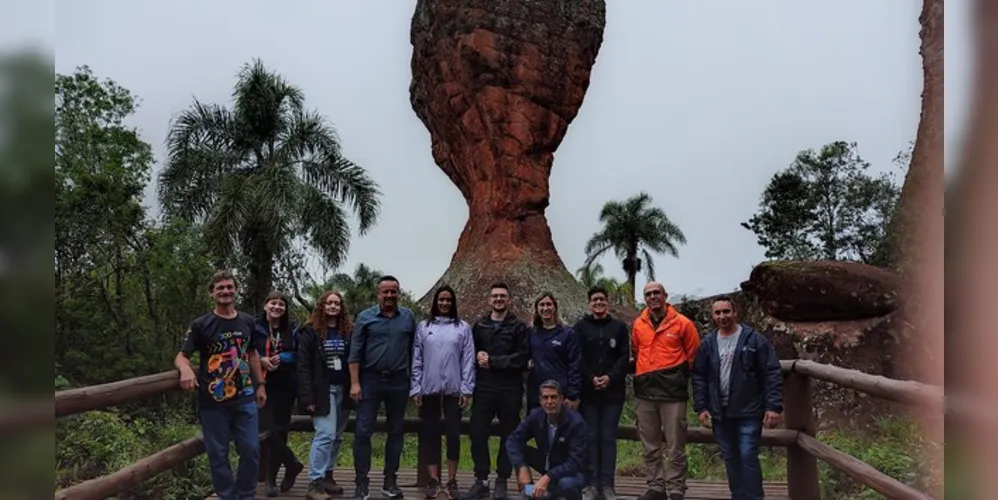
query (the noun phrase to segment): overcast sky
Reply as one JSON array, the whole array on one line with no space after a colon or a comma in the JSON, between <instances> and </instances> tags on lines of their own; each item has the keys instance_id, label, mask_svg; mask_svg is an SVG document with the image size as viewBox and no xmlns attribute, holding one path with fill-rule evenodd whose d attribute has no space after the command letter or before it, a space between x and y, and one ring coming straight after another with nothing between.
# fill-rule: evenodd
<instances>
[{"instance_id":1,"label":"overcast sky","mask_svg":"<svg viewBox=\"0 0 998 500\"><path fill-rule=\"evenodd\" d=\"M775 172L788 166L798 151L838 140L857 141L861 155L879 171L893 168L891 160L914 139L919 116L921 73L918 36L921 1L687 2L653 0L609 0L605 36L583 107L555 156L548 215L558 252L572 272L584 261L583 245L596 229L601 204L646 190L688 236L678 259L659 255L656 260L658 277L674 293L702 295L732 291L765 256L752 233L738 226L756 211L761 191ZM256 56L304 90L308 105L325 114L338 128L347 156L367 169L384 189L383 219L370 235L353 239L347 270L362 262L399 276L404 287L422 295L447 268L468 213L463 198L431 160L429 135L410 107L408 89L411 76L409 30L415 0L262 2L258 1L173 2L90 0L56 2L54 25L43 20L53 12L51 5L16 2L15 16L0 16L23 21L0 30L3 41L32 37L55 51L56 70L65 74L86 63L101 77L110 77L143 99L133 123L161 157L169 119L190 104L192 99L227 104L237 69ZM970 71L967 35L968 1L949 0L946 15L946 134L949 152L955 152L966 107ZM617 261L603 261L610 275L624 276Z\"/></svg>"}]
</instances>

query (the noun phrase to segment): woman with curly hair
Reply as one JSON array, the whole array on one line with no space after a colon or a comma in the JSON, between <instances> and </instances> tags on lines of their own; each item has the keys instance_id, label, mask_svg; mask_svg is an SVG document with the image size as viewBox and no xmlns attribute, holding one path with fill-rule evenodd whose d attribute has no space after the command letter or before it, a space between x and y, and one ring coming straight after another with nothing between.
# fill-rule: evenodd
<instances>
[{"instance_id":1,"label":"woman with curly hair","mask_svg":"<svg viewBox=\"0 0 998 500\"><path fill-rule=\"evenodd\" d=\"M346 416L349 412L344 411L345 398L351 383L347 365L350 337L353 328L352 321L342 294L337 291L326 291L319 298L312 313L299 333L298 366L299 392L299 405L304 412L311 415L315 432L309 458L309 486L306 498L312 500L325 500L330 498L329 494L339 494L343 491L332 478L332 472L339 453Z\"/></svg>"}]
</instances>

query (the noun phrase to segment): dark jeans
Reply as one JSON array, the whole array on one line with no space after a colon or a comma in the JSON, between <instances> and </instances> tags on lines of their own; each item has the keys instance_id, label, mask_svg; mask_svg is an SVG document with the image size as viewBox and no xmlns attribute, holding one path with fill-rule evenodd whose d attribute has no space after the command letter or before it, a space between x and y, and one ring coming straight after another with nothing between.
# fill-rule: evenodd
<instances>
[{"instance_id":1,"label":"dark jeans","mask_svg":"<svg viewBox=\"0 0 998 500\"><path fill-rule=\"evenodd\" d=\"M275 481L282 464L286 469L298 461L287 444L290 422L296 397L296 388L294 384L294 379L289 372L271 372L267 378L268 397L266 405L260 410L261 430L269 431L270 435L264 444L268 450L267 461L267 477L271 482Z\"/></svg>"},{"instance_id":2,"label":"dark jeans","mask_svg":"<svg viewBox=\"0 0 998 500\"><path fill-rule=\"evenodd\" d=\"M356 413L356 424L353 450L355 469L355 482L357 486L369 487L369 476L372 455L371 442L378 411L383 401L388 430L385 448L385 463L384 474L385 478L395 479L400 465L400 459L404 444L403 424L409 391L409 376L404 370L388 373L366 371L361 373L360 381L361 387L361 396Z\"/></svg>"},{"instance_id":3,"label":"dark jeans","mask_svg":"<svg viewBox=\"0 0 998 500\"><path fill-rule=\"evenodd\" d=\"M725 463L729 487L733 500L763 500L763 481L759 457L759 443L761 438L762 426L761 418L722 418L713 420L712 428Z\"/></svg>"},{"instance_id":4,"label":"dark jeans","mask_svg":"<svg viewBox=\"0 0 998 500\"><path fill-rule=\"evenodd\" d=\"M619 423L622 411L622 403L587 404L583 403L582 410L587 426L589 440L590 462L592 468L590 472L589 485L601 488L613 488L614 484L617 454L617 436Z\"/></svg>"},{"instance_id":5,"label":"dark jeans","mask_svg":"<svg viewBox=\"0 0 998 500\"><path fill-rule=\"evenodd\" d=\"M476 388L473 396L470 421L471 452L474 465L474 473L477 480L486 481L490 472L491 458L489 448L490 426L493 419L498 416L500 439L497 461L497 478L503 482L511 477L512 467L506 449L506 439L520 421L520 411L522 404L522 389L512 387L499 389L487 388L483 390Z\"/></svg>"},{"instance_id":6,"label":"dark jeans","mask_svg":"<svg viewBox=\"0 0 998 500\"><path fill-rule=\"evenodd\" d=\"M585 474L580 471L575 474L563 477L555 484L550 484L547 494L544 498L563 498L566 500L581 500L582 496L581 490L586 485ZM542 474L548 472L545 467L546 459L545 453L536 448L529 446L524 446L524 455L528 466Z\"/></svg>"},{"instance_id":7,"label":"dark jeans","mask_svg":"<svg viewBox=\"0 0 998 500\"><path fill-rule=\"evenodd\" d=\"M446 429L447 443L447 461L458 461L460 453L460 442L461 412L458 396L423 395L418 415L423 422L418 439L424 443L426 457L428 465L441 465L441 437Z\"/></svg>"},{"instance_id":8,"label":"dark jeans","mask_svg":"<svg viewBox=\"0 0 998 500\"><path fill-rule=\"evenodd\" d=\"M217 407L200 407L199 412L205 449L210 469L213 489L221 500L249 500L255 498L260 452L258 410L255 399L242 404ZM238 472L234 480L229 458L229 445L234 441L239 458Z\"/></svg>"}]
</instances>

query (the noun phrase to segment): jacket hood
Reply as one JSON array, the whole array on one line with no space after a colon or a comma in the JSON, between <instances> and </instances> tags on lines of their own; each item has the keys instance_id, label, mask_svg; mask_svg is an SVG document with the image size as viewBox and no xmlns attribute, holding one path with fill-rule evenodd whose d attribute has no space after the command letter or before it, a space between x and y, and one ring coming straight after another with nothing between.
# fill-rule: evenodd
<instances>
[{"instance_id":1,"label":"jacket hood","mask_svg":"<svg viewBox=\"0 0 998 500\"><path fill-rule=\"evenodd\" d=\"M667 303L665 308L666 312L665 316L662 321L661 325L667 325L676 320L679 314L673 305ZM651 318L650 308L645 307L639 316L638 319L643 321L650 322Z\"/></svg>"},{"instance_id":2,"label":"jacket hood","mask_svg":"<svg viewBox=\"0 0 998 500\"><path fill-rule=\"evenodd\" d=\"M605 325L609 323L614 319L612 315L608 313L601 318L597 318L591 313L586 313L582 318L582 320L588 323L595 325Z\"/></svg>"}]
</instances>

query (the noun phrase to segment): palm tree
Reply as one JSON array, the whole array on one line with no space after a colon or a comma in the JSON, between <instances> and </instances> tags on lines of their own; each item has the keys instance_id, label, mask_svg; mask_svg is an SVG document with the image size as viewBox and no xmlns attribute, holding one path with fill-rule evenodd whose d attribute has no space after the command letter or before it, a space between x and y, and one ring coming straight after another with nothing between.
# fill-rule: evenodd
<instances>
[{"instance_id":1,"label":"palm tree","mask_svg":"<svg viewBox=\"0 0 998 500\"><path fill-rule=\"evenodd\" d=\"M259 307L272 285L275 260L294 251L292 244L298 237L318 253L328 266L337 268L347 257L351 236L345 206L359 218L359 233L364 236L376 223L380 209L380 188L361 167L344 158L336 131L319 113L305 109L303 92L276 73L268 71L259 59L242 67L234 87L232 108L197 101L171 124L167 139L168 159L160 175L158 193L165 215L204 225L204 236L215 253L218 266L232 266L244 254L248 276L246 289L253 308Z\"/></svg>"},{"instance_id":2,"label":"palm tree","mask_svg":"<svg viewBox=\"0 0 998 500\"><path fill-rule=\"evenodd\" d=\"M603 226L601 230L594 234L585 246L586 266L590 266L600 257L608 251L613 250L618 259L621 259L624 271L627 275L627 285L631 288L630 297L634 297L636 274L644 267L648 280L655 280L654 265L650 251L678 257L677 244L686 244L686 239L679 227L670 220L662 209L651 206L652 200L649 194L642 192L622 202L609 201L602 208L599 219Z\"/></svg>"}]
</instances>

